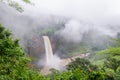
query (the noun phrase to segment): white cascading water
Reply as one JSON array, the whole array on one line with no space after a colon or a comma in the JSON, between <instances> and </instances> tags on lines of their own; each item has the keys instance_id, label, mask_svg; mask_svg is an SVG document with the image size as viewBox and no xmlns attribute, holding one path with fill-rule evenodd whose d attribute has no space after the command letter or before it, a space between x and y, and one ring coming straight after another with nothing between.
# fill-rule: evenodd
<instances>
[{"instance_id":1,"label":"white cascading water","mask_svg":"<svg viewBox=\"0 0 120 80\"><path fill-rule=\"evenodd\" d=\"M48 37L49 36L43 36L45 48L46 56L46 63L49 64L50 64L50 62L53 58L53 53L50 41Z\"/></svg>"},{"instance_id":2,"label":"white cascading water","mask_svg":"<svg viewBox=\"0 0 120 80\"><path fill-rule=\"evenodd\" d=\"M46 59L46 63L43 68L42 70L41 68L41 73L44 75L48 74L50 71L48 71L52 68L54 68L58 70L61 70L61 68L65 67L67 64L71 62L71 58L73 60L75 60L75 58L82 58L86 56L85 54L81 54L81 55L69 58L64 59L60 59L60 58L54 55L53 54L51 43L48 36L43 36L45 48Z\"/></svg>"},{"instance_id":3,"label":"white cascading water","mask_svg":"<svg viewBox=\"0 0 120 80\"><path fill-rule=\"evenodd\" d=\"M50 71L48 71L52 68L58 69L59 71L59 66L60 60L57 56L53 55L53 53L51 43L48 36L43 36L44 43L45 47L45 53L46 63L42 69L41 68L41 73L44 75L48 74Z\"/></svg>"}]
</instances>

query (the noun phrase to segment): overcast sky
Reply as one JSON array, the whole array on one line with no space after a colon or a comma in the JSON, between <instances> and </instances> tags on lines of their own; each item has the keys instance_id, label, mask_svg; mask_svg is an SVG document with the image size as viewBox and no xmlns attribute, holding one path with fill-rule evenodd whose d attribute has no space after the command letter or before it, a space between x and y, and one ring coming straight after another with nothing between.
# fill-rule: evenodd
<instances>
[{"instance_id":1,"label":"overcast sky","mask_svg":"<svg viewBox=\"0 0 120 80\"><path fill-rule=\"evenodd\" d=\"M35 5L36 6L24 5L25 9L25 10L24 14L25 13L32 15L47 14L52 14L64 16L71 17L77 19L93 22L98 23L106 21L108 22L108 20L114 20L112 19L117 20L115 19L119 20L120 14L120 0L31 0Z\"/></svg>"},{"instance_id":2,"label":"overcast sky","mask_svg":"<svg viewBox=\"0 0 120 80\"><path fill-rule=\"evenodd\" d=\"M99 30L100 35L102 33L106 35L115 36L116 36L117 33L120 32L120 0L31 0L32 3L34 3L34 5L24 4L26 3L21 2L21 0L15 0L23 7L24 11L23 13L15 14L15 15L11 13L10 12L7 7L0 5L1 10L0 11L1 15L0 18L1 22L10 26L10 30L12 26L13 31L16 35L16 31L19 35L20 33L22 36L33 29L33 28L38 26L39 27L47 25L49 26L49 25L53 23L48 24L51 17L49 17L49 14L68 17L70 19L65 23L64 27L65 27L60 33L66 37L64 38L68 38L68 40L79 41L82 39L83 34L89 31L90 30L96 30L97 34ZM28 16L25 19L19 16L27 14L26 15ZM17 11L13 9L11 12L17 12ZM43 14L45 16L45 22L44 20ZM39 21L41 20L42 21L43 19L44 23ZM72 34L69 34L69 32L72 32ZM16 24L14 23L16 20ZM75 40L73 40L74 38L75 36ZM32 16L34 17L29 17ZM27 28L30 27L32 28ZM3 12L4 10L4 14ZM42 13L43 15L41 15ZM56 18L58 18L57 16ZM48 20L46 20L47 18ZM70 36L74 36L72 37ZM72 39L70 39L71 37Z\"/></svg>"}]
</instances>

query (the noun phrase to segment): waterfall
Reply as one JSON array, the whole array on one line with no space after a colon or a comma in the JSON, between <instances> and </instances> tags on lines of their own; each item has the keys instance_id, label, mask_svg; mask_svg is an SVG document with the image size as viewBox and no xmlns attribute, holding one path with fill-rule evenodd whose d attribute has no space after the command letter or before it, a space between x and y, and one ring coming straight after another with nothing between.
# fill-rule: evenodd
<instances>
[{"instance_id":1,"label":"waterfall","mask_svg":"<svg viewBox=\"0 0 120 80\"><path fill-rule=\"evenodd\" d=\"M49 36L43 36L44 42L45 47L46 59L47 64L51 63L50 62L53 58L53 53L50 41L48 37Z\"/></svg>"},{"instance_id":2,"label":"waterfall","mask_svg":"<svg viewBox=\"0 0 120 80\"><path fill-rule=\"evenodd\" d=\"M42 69L41 68L41 73L44 75L48 74L49 72L50 74L50 69L53 68L57 69L58 70L64 70L66 65L70 63L71 61L76 59L77 58L83 58L87 56L84 54L83 54L69 58L64 59L60 59L58 56L54 55L53 54L53 53L50 41L48 37L49 36L43 36L45 48L46 62L46 63Z\"/></svg>"}]
</instances>

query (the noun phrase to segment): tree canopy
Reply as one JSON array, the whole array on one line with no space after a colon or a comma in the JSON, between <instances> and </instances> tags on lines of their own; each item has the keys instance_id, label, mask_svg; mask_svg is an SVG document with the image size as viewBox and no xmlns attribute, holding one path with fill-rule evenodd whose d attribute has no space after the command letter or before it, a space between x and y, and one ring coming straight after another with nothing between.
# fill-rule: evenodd
<instances>
[{"instance_id":1,"label":"tree canopy","mask_svg":"<svg viewBox=\"0 0 120 80\"><path fill-rule=\"evenodd\" d=\"M0 23L0 80L41 80L45 79L39 74L41 73L34 71L30 69L27 65L28 62L32 60L31 59L25 56L24 53L18 43L18 42L17 38L16 40L13 40L11 34L9 30L6 30Z\"/></svg>"}]
</instances>

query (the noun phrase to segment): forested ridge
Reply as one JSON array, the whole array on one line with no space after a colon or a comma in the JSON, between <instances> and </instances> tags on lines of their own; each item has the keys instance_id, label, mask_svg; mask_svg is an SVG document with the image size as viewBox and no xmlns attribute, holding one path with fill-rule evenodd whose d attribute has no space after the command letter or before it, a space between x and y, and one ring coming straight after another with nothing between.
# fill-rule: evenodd
<instances>
[{"instance_id":1,"label":"forested ridge","mask_svg":"<svg viewBox=\"0 0 120 80\"><path fill-rule=\"evenodd\" d=\"M11 35L12 34L9 30L5 29L1 24L0 27L0 80L119 80L120 78L120 50L119 46L114 46L116 47L109 48L105 50L97 52L96 55L100 55L99 56L103 54L105 56L99 59L98 60L94 58L96 62L98 61L102 61L103 65L102 63L101 66L97 66L97 64L93 64L92 62L87 59L81 58L83 59L78 58L67 65L67 70L63 71L63 72L53 69L51 69L51 73L45 76L42 76L40 72L30 68L30 66L28 65L31 60L29 57L25 56L25 54L22 50L22 49L19 45L19 40L16 39L14 40ZM117 44L119 42L118 38L117 40Z\"/></svg>"},{"instance_id":2,"label":"forested ridge","mask_svg":"<svg viewBox=\"0 0 120 80\"><path fill-rule=\"evenodd\" d=\"M62 16L53 15L55 14L45 15L47 14L41 16L39 13L40 13L49 7L51 7L47 5L52 3L52 1L46 5L42 5L41 7L44 7L41 12L38 11L39 16L34 13L34 9L29 15L23 14L22 16L22 11L24 14L24 9L23 5L35 5L29 0L19 0L24 2L22 3L16 0L0 0L0 55L0 80L120 80L120 38L119 21L118 17L119 18L117 14L113 15L113 13L110 14L107 14L107 20L106 17L102 13L104 12L109 13L109 12L105 12L103 8L99 8L96 4L91 5L91 2L87 1L89 5L90 6L85 6L85 11L84 13L84 8L81 8L80 11L75 8L77 10L72 10L69 3L66 7L65 5L63 8L67 7L65 12L62 12L62 14L66 13ZM44 58L43 60L45 53L43 39L40 37L44 36L44 35L49 37L50 38L53 49L54 54L55 54L61 59L65 59L70 58L71 62L64 67L66 68L62 70L58 70L53 68L50 69L50 73L44 75L40 72L43 67L44 67L43 63L45 63ZM82 55L81 54L85 55L87 57L80 58L76 58L74 61L71 57L78 55ZM77 15L75 14L71 17L66 16L67 12L73 13L77 13ZM93 17L93 24L92 22L92 18L94 14L91 14L91 10L95 14L95 19ZM54 11L54 6L56 7L57 5L53 5L51 9L53 8L53 13ZM104 11L98 14L96 11ZM80 15L79 17L79 15L82 11L83 10L82 16ZM100 22L99 23L100 19L103 20L103 24L102 22ZM113 10L110 9L110 12L115 12ZM16 35L19 38L21 39L16 39ZM39 61L40 61L42 65L39 65ZM117 11L117 7L115 7L116 11L115 14ZM101 18L97 18L96 17L103 17L103 19ZM90 22L86 19L89 19L90 17ZM52 10L47 10L49 11L45 13L47 13ZM109 7L112 6L113 7L112 3ZM77 16L79 18L77 18L73 16ZM96 23L95 25L94 23L94 19ZM43 2L44 4L48 2ZM61 7L60 11L63 9ZM89 16L85 17L87 16L85 15L91 15ZM70 8L67 8L68 5ZM93 7L97 7L98 8L93 8ZM83 21L80 19L82 19L83 16ZM84 20L85 20L87 21L85 23ZM107 7L105 10L107 11ZM117 20L116 22L116 18L117 16ZM104 16L105 20L104 22ZM25 2L26 4L23 3ZM73 7L76 5L72 6ZM78 9L78 4L77 7ZM11 7L13 8L8 8ZM32 11L32 6L31 9ZM87 14L85 13L88 12ZM41 43L43 44L38 44ZM43 55L38 55L41 54Z\"/></svg>"}]
</instances>

